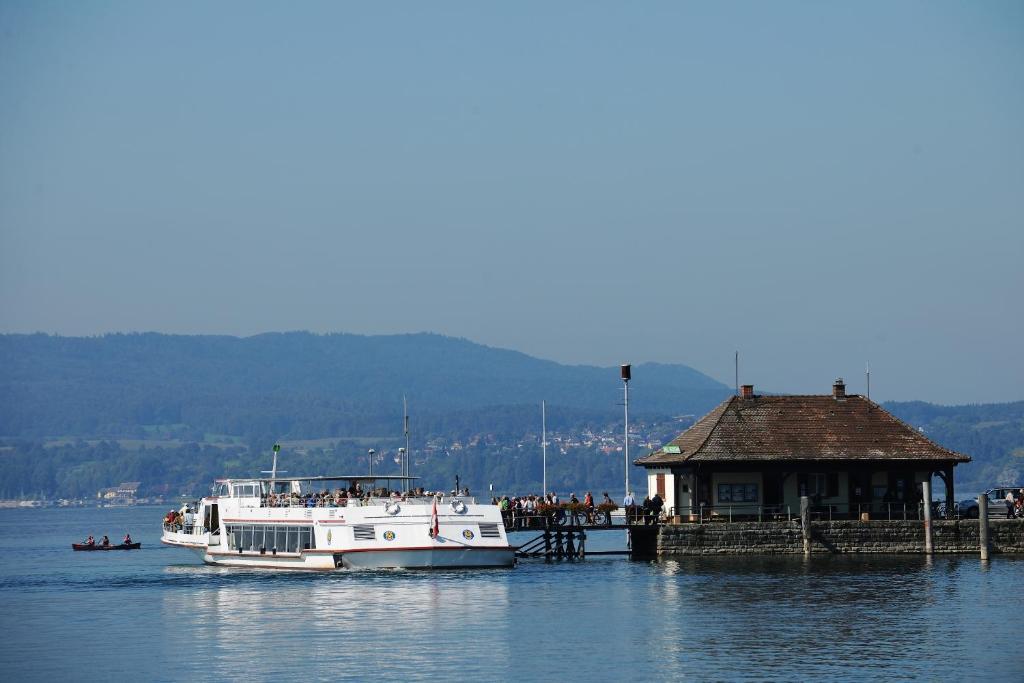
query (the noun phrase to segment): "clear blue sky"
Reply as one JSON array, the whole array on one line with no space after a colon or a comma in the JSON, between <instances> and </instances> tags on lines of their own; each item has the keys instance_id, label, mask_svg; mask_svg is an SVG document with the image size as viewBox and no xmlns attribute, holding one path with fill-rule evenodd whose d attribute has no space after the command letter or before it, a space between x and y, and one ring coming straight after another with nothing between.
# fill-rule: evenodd
<instances>
[{"instance_id":1,"label":"clear blue sky","mask_svg":"<svg viewBox=\"0 0 1024 683\"><path fill-rule=\"evenodd\" d=\"M125 330L237 334L296 329L382 333L431 330L570 363L682 362L732 384L732 353L741 350L742 379L767 390L824 393L839 374L858 392L869 360L874 398L956 402L1024 399L1024 2L459 3L35 2L0 3L0 332L44 331L75 335Z\"/></svg>"}]
</instances>

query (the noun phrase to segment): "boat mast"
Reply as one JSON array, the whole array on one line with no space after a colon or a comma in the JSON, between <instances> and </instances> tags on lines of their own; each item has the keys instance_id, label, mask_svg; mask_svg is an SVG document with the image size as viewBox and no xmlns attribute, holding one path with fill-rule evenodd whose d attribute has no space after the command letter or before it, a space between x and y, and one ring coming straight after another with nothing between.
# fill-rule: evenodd
<instances>
[{"instance_id":1,"label":"boat mast","mask_svg":"<svg viewBox=\"0 0 1024 683\"><path fill-rule=\"evenodd\" d=\"M406 495L408 492L408 478L411 470L410 465L411 452L410 447L409 414L408 416L407 398L403 394L403 427L405 439L405 450L403 460L403 469L402 473L405 478L403 486Z\"/></svg>"},{"instance_id":2,"label":"boat mast","mask_svg":"<svg viewBox=\"0 0 1024 683\"><path fill-rule=\"evenodd\" d=\"M542 495L546 496L548 492L546 476L546 449L547 445L546 432L546 404L544 400L542 400L542 477L543 481L542 488Z\"/></svg>"}]
</instances>

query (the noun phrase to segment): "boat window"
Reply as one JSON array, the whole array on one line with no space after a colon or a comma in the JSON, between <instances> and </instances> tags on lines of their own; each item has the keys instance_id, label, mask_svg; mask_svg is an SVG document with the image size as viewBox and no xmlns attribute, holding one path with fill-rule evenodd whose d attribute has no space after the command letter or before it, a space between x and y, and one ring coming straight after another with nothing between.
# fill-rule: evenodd
<instances>
[{"instance_id":1,"label":"boat window","mask_svg":"<svg viewBox=\"0 0 1024 683\"><path fill-rule=\"evenodd\" d=\"M227 529L228 547L232 550L240 549L244 551L257 552L264 548L269 553L275 549L280 553L295 553L301 550L315 548L315 537L312 527L287 526L283 525L228 525Z\"/></svg>"}]
</instances>

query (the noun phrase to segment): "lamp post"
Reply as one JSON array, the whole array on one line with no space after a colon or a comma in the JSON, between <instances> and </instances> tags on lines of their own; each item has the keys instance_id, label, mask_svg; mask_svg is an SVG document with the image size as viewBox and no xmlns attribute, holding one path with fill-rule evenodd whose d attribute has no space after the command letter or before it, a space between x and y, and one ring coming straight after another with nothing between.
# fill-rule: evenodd
<instances>
[{"instance_id":1,"label":"lamp post","mask_svg":"<svg viewBox=\"0 0 1024 683\"><path fill-rule=\"evenodd\" d=\"M372 471L373 461L376 451L372 448L368 450L369 462L369 476L373 477L372 476Z\"/></svg>"},{"instance_id":2,"label":"lamp post","mask_svg":"<svg viewBox=\"0 0 1024 683\"><path fill-rule=\"evenodd\" d=\"M630 490L629 483L629 434L628 411L628 383L631 378L631 364L623 364L621 367L621 378L623 382L624 390L624 418L625 422L624 433L624 450L625 472L625 495L628 495Z\"/></svg>"}]
</instances>

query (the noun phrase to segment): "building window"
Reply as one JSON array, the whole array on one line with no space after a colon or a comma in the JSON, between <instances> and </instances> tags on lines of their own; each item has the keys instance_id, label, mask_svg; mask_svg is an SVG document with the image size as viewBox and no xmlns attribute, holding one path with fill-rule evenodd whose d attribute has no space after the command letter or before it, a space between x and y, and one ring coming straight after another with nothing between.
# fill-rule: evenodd
<instances>
[{"instance_id":1,"label":"building window","mask_svg":"<svg viewBox=\"0 0 1024 683\"><path fill-rule=\"evenodd\" d=\"M758 484L718 484L718 499L719 503L754 503L758 502Z\"/></svg>"},{"instance_id":2,"label":"building window","mask_svg":"<svg viewBox=\"0 0 1024 683\"><path fill-rule=\"evenodd\" d=\"M799 483L799 495L815 498L831 498L839 496L839 477L837 473L810 473L800 476Z\"/></svg>"}]
</instances>

